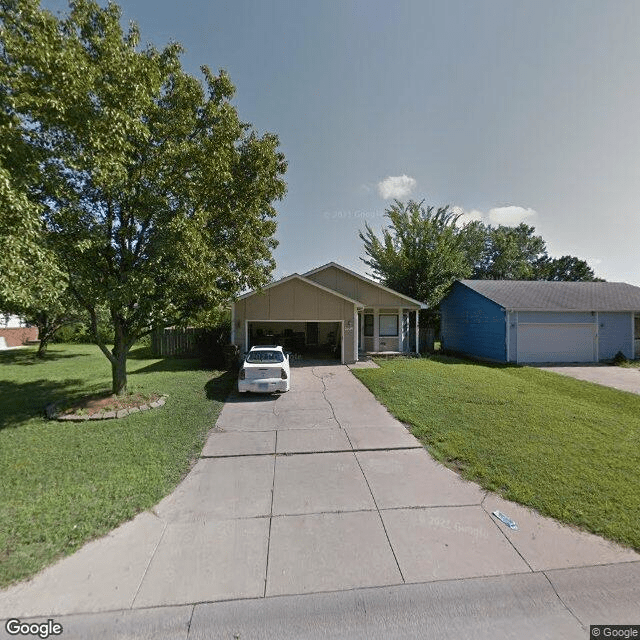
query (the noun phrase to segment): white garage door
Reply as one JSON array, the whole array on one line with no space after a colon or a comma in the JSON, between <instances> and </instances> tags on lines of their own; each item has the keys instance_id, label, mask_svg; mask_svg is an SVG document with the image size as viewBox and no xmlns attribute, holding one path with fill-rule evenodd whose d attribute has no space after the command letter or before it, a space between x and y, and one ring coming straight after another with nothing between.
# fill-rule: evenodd
<instances>
[{"instance_id":1,"label":"white garage door","mask_svg":"<svg viewBox=\"0 0 640 640\"><path fill-rule=\"evenodd\" d=\"M518 362L592 362L597 360L595 325L591 324L519 324L517 336L517 356Z\"/></svg>"}]
</instances>

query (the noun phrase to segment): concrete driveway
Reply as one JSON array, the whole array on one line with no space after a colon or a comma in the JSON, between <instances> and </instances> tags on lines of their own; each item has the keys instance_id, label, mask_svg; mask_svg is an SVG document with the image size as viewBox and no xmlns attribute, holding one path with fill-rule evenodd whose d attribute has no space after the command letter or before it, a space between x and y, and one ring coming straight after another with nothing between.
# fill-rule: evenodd
<instances>
[{"instance_id":1,"label":"concrete driveway","mask_svg":"<svg viewBox=\"0 0 640 640\"><path fill-rule=\"evenodd\" d=\"M543 365L537 368L582 380L637 394L640 394L640 368L629 368L610 365L599 364L587 365L571 365Z\"/></svg>"},{"instance_id":2,"label":"concrete driveway","mask_svg":"<svg viewBox=\"0 0 640 640\"><path fill-rule=\"evenodd\" d=\"M278 618L299 615L292 627L303 637L326 637L300 629L325 606L337 613L327 625L361 623L378 608L378 616L394 619L398 611L388 607L389 599L421 621L424 632L438 628L443 638L451 615L459 616L456 634L470 624L477 634L479 617L496 616L496 625L486 627L488 637L512 637L514 623L529 638L583 638L588 623L631 623L640 601L640 555L594 536L563 526L486 492L435 462L412 435L386 411L344 365L295 366L290 393L275 397L230 395L194 469L179 486L152 511L143 514L36 576L33 580L0 593L0 617L56 617L66 625L64 637L81 637L114 623L123 632L103 637L297 637L279 626ZM519 531L512 531L491 514L497 508L519 523ZM276 630L273 635L257 633L270 617ZM336 629L337 637L393 637L357 634L355 627L350 634ZM467 604L457 614L448 608L460 598ZM495 597L506 605L496 608L491 600ZM396 637L407 637L405 628Z\"/></svg>"}]
</instances>

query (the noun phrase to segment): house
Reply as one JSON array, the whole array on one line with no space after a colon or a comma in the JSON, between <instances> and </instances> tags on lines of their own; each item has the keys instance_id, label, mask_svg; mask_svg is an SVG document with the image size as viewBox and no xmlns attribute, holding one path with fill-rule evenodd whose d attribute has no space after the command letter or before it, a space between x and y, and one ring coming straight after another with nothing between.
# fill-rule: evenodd
<instances>
[{"instance_id":1,"label":"house","mask_svg":"<svg viewBox=\"0 0 640 640\"><path fill-rule=\"evenodd\" d=\"M0 348L20 346L28 342L37 340L38 336L38 331L37 327L31 326L22 318L16 315L0 313Z\"/></svg>"},{"instance_id":2,"label":"house","mask_svg":"<svg viewBox=\"0 0 640 640\"><path fill-rule=\"evenodd\" d=\"M338 264L331 262L301 275L296 273L268 285L260 291L253 291L240 296L232 307L232 341L243 353L256 344L281 344L287 350L298 353L334 355L344 363L355 363L363 354L388 352L395 353L417 351L417 338L419 330L418 311L426 306L422 303L378 283Z\"/></svg>"},{"instance_id":3,"label":"house","mask_svg":"<svg viewBox=\"0 0 640 640\"><path fill-rule=\"evenodd\" d=\"M640 357L640 288L626 283L474 280L455 281L450 292L440 305L442 349L493 361L522 363L553 362L594 362L610 360L620 351L629 359Z\"/></svg>"}]
</instances>

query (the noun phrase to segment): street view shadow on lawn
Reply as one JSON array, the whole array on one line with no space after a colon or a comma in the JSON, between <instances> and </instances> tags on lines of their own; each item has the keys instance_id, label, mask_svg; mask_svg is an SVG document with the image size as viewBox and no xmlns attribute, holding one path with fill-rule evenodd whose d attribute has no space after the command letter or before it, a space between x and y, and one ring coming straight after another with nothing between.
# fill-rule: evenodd
<instances>
[{"instance_id":1,"label":"street view shadow on lawn","mask_svg":"<svg viewBox=\"0 0 640 640\"><path fill-rule=\"evenodd\" d=\"M77 358L88 354L73 354L60 352L54 349L47 351L43 358L36 357L36 353L34 349L16 349L14 350L0 351L0 364L15 365L34 365L51 361L55 361L64 359Z\"/></svg>"},{"instance_id":2,"label":"street view shadow on lawn","mask_svg":"<svg viewBox=\"0 0 640 640\"><path fill-rule=\"evenodd\" d=\"M465 365L489 368L498 369L503 369L522 368L523 365L511 362L507 363L506 362L486 361L478 359L464 358L460 356L445 354L431 355L427 356L427 359L446 365Z\"/></svg>"},{"instance_id":3,"label":"street view shadow on lawn","mask_svg":"<svg viewBox=\"0 0 640 640\"><path fill-rule=\"evenodd\" d=\"M40 380L22 383L17 383L10 381L0 381L0 430L10 427L16 427L30 419L43 416L45 407L48 403L76 398L86 392L85 381L80 379L68 379L63 381Z\"/></svg>"},{"instance_id":4,"label":"street view shadow on lawn","mask_svg":"<svg viewBox=\"0 0 640 640\"><path fill-rule=\"evenodd\" d=\"M235 381L236 377L235 372L227 371L221 375L211 379L205 384L205 391L207 399L221 402L225 402L227 399Z\"/></svg>"},{"instance_id":5,"label":"street view shadow on lawn","mask_svg":"<svg viewBox=\"0 0 640 640\"><path fill-rule=\"evenodd\" d=\"M204 367L199 359L185 358L165 358L145 366L128 372L128 375L133 375L141 373L164 372L194 370L205 369L208 367Z\"/></svg>"}]
</instances>

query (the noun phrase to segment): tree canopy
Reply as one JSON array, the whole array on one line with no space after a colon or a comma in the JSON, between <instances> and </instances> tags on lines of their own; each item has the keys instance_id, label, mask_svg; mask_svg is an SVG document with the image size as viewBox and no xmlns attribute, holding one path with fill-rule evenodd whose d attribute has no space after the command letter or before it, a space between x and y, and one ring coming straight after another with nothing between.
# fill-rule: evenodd
<instances>
[{"instance_id":1,"label":"tree canopy","mask_svg":"<svg viewBox=\"0 0 640 640\"><path fill-rule=\"evenodd\" d=\"M463 225L459 224L460 215L455 214L448 206L437 208L423 206L423 202L410 201L406 203L396 200L386 211L385 215L391 223L381 231L381 237L367 224L361 233L366 257L361 259L385 285L424 302L432 309L436 308L456 279L567 280L596 280L594 273L585 261L571 256L552 258L548 256L544 239L535 233L535 228L524 223L514 227L502 226L495 227L476 221Z\"/></svg>"},{"instance_id":2,"label":"tree canopy","mask_svg":"<svg viewBox=\"0 0 640 640\"><path fill-rule=\"evenodd\" d=\"M257 134L249 124L242 122L231 102L235 89L224 70L215 75L203 66L201 81L182 70L179 45L173 43L161 50L139 47L140 35L135 24L123 31L119 6L110 3L105 9L90 0L75 0L66 17L59 18L40 8L36 0L2 0L0 16L2 32L1 68L3 117L18 134L2 151L2 166L16 183L25 163L13 156L16 148L32 159L29 185L19 185L14 199L16 213L29 212L28 220L34 224L33 245L54 259L74 296L97 325L97 308L107 307L113 329L113 348L95 338L112 365L114 394L126 391L126 354L137 339L157 328L182 324L197 315L218 310L244 288L266 285L275 265L270 251L276 246L274 201L284 196L286 163L274 133ZM16 289L23 287L18 276L9 279Z\"/></svg>"},{"instance_id":3,"label":"tree canopy","mask_svg":"<svg viewBox=\"0 0 640 640\"><path fill-rule=\"evenodd\" d=\"M378 237L369 225L365 224L365 231L359 234L364 243L365 252L368 257L364 261L373 271L374 275L390 287L415 299L423 301L429 306L437 305L454 279L469 277L471 271L467 257L465 238L460 234L456 226L459 217L447 206L439 208L425 207L420 203L410 200L406 205L397 200L387 210L385 215L390 221L390 225L382 230L382 238Z\"/></svg>"}]
</instances>

